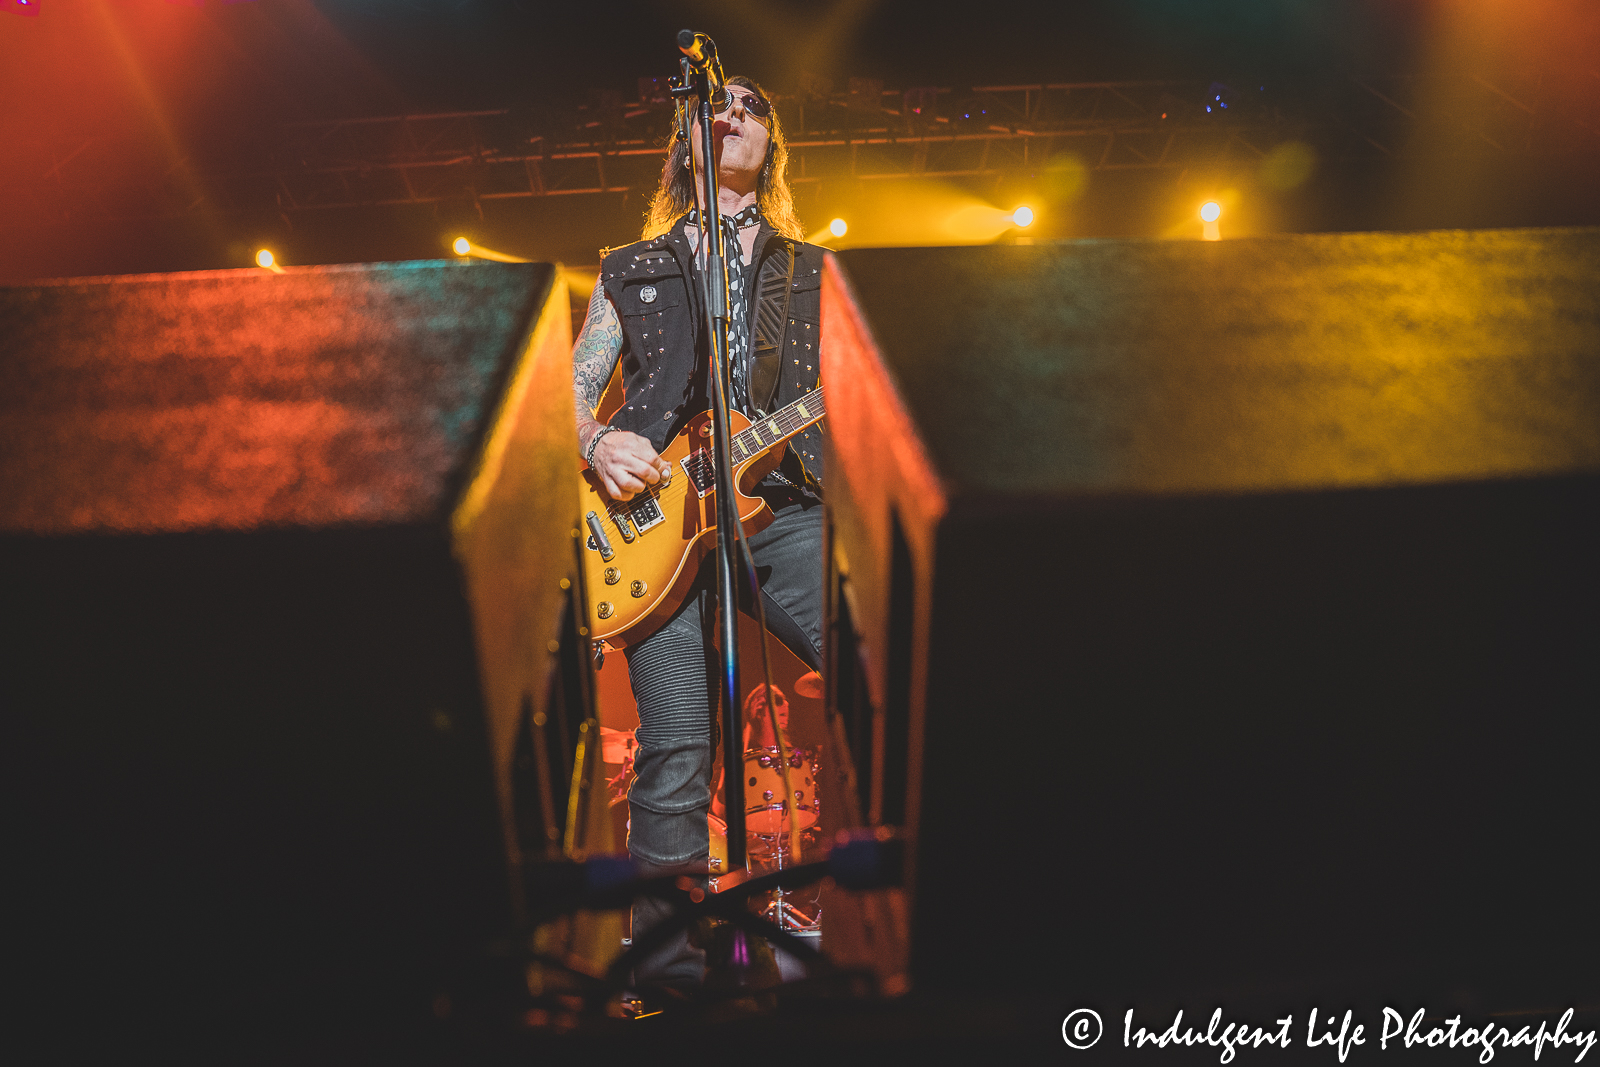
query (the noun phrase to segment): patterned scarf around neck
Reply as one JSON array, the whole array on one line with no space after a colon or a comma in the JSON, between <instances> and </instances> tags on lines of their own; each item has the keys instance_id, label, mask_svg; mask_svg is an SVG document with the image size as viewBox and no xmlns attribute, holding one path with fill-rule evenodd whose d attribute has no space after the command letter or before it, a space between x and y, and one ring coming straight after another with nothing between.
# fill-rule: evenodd
<instances>
[{"instance_id":1,"label":"patterned scarf around neck","mask_svg":"<svg viewBox=\"0 0 1600 1067\"><path fill-rule=\"evenodd\" d=\"M759 224L762 217L757 205L750 205L731 216L724 214L721 219L724 258L728 268L729 288L729 353L732 378L732 405L747 416L754 416L749 400L748 383L748 361L750 341L747 289L749 266L744 257L743 244L739 238L739 229ZM699 228L700 216L697 208L691 210L687 222Z\"/></svg>"}]
</instances>

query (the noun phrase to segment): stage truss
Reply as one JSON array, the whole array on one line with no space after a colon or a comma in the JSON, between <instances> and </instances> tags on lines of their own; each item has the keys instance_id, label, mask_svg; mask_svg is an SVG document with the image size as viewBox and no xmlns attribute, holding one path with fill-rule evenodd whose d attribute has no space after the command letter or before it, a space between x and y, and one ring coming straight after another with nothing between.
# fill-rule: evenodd
<instances>
[{"instance_id":1,"label":"stage truss","mask_svg":"<svg viewBox=\"0 0 1600 1067\"><path fill-rule=\"evenodd\" d=\"M790 176L795 185L925 179L996 181L1035 175L1054 164L1095 171L1222 172L1257 166L1271 149L1287 141L1308 142L1324 161L1432 157L1558 157L1594 151L1600 143L1600 105L1595 96L1555 92L1534 77L1495 81L1471 74L1441 78L1347 78L1313 100L1283 100L1268 86L1189 82L1108 82L891 90L874 81L853 78L846 92L814 90L776 98L791 141ZM594 92L582 106L539 113L514 108L293 123L242 135L231 150L177 160L144 142L92 135L18 147L28 157L3 192L36 211L104 217L172 217L195 213L295 213L402 204L429 204L559 196L646 193L657 184L671 110L661 79L641 79L636 100L617 92Z\"/></svg>"}]
</instances>

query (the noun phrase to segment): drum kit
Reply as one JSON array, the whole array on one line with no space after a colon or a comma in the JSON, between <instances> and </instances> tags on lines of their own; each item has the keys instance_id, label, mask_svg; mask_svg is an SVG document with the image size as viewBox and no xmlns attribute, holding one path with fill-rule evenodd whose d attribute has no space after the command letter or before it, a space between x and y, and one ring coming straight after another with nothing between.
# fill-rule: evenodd
<instances>
[{"instance_id":1,"label":"drum kit","mask_svg":"<svg viewBox=\"0 0 1600 1067\"><path fill-rule=\"evenodd\" d=\"M729 871L725 821L710 814L711 855L708 864L713 892L723 891L756 876L778 870L799 861L791 848L790 815L781 799L783 784L777 747L747 749L744 756L747 845L745 867ZM790 747L787 757L794 789L793 819L800 832L802 852L816 842L819 805L815 795L819 760L812 750ZM796 932L809 932L820 928L820 910L816 905L814 891L799 897L793 891L773 890L762 914L780 927Z\"/></svg>"},{"instance_id":2,"label":"drum kit","mask_svg":"<svg viewBox=\"0 0 1600 1067\"><path fill-rule=\"evenodd\" d=\"M776 746L748 748L743 757L747 858L743 869L729 871L725 820L708 813L711 849L708 863L711 892L718 892L800 861L791 846L789 805L785 805L782 761L787 763L793 794L792 816L800 832L802 855L815 843L820 832L818 790L819 756L814 750L791 746L782 755ZM773 890L762 914L781 928L802 934L820 931L820 913L816 890L796 891ZM602 752L606 763L624 763L624 772L611 780L614 805L625 799L635 745L634 732L601 728ZM817 699L822 695L821 678L814 671L796 681L796 694Z\"/></svg>"}]
</instances>

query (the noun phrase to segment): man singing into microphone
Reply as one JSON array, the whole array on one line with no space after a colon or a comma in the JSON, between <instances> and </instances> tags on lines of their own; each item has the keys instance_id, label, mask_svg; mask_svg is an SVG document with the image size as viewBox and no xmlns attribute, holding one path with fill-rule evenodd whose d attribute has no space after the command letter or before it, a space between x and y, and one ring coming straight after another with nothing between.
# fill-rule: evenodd
<instances>
[{"instance_id":1,"label":"man singing into microphone","mask_svg":"<svg viewBox=\"0 0 1600 1067\"><path fill-rule=\"evenodd\" d=\"M579 445L608 494L623 500L660 481L669 468L659 454L693 415L708 408L708 357L697 255L708 240L722 240L729 279L731 405L752 418L779 410L819 385L820 248L803 243L786 176L787 151L777 114L754 80L729 78L725 103L715 112L713 134L722 234L703 233L693 166L703 163L699 123L673 141L639 242L606 253L573 358ZM707 557L692 591L672 620L626 651L640 721L630 808L629 851L646 875L684 872L705 882L714 722L720 686L713 638L717 605L714 557ZM780 465L757 489L775 515L771 525L750 537L770 632L815 670L821 662L822 429L819 424L791 440ZM635 971L636 984L690 992L704 979L704 954L680 935ZM597 422L593 413L620 358L625 399L608 426ZM632 911L635 938L665 916L666 904L641 898Z\"/></svg>"}]
</instances>

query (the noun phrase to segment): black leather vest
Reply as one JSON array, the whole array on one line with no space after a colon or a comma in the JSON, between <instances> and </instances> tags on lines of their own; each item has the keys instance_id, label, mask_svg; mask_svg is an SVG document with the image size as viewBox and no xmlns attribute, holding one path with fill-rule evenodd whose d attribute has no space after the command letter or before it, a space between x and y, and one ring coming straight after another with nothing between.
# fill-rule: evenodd
<instances>
[{"instance_id":1,"label":"black leather vest","mask_svg":"<svg viewBox=\"0 0 1600 1067\"><path fill-rule=\"evenodd\" d=\"M692 253L681 219L668 234L609 251L602 259L600 279L621 320L623 340L620 356L624 401L610 421L613 426L643 435L658 452L681 430L688 418L709 407L704 392L709 346L704 333L699 287L692 272ZM750 307L752 401L767 413L786 406L818 387L820 368L820 286L824 249L780 236L763 222L754 249L756 268L747 292L754 305L764 287L785 276L792 250L793 264L787 308L783 323L761 322L757 307ZM822 423L793 438L780 471L797 483L809 481L820 489L823 479ZM776 377L767 398L760 397L761 385Z\"/></svg>"}]
</instances>

